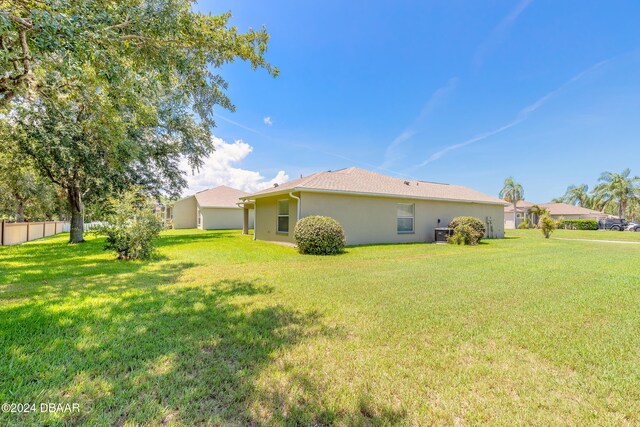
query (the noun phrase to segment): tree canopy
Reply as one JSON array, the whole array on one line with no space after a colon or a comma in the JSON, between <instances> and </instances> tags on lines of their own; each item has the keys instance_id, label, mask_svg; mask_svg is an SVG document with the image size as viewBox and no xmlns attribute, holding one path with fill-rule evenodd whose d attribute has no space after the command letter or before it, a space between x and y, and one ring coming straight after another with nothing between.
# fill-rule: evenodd
<instances>
[{"instance_id":1,"label":"tree canopy","mask_svg":"<svg viewBox=\"0 0 640 427\"><path fill-rule=\"evenodd\" d=\"M71 0L19 0L0 3L0 106L4 111L1 125L11 138L1 140L0 144L15 144L20 152L34 159L37 170L66 192L72 215L72 241L82 241L81 213L84 202L122 189L130 185L139 185L149 193L177 195L186 184L177 163L185 156L192 168L201 166L204 158L212 152L211 129L215 126L214 107L219 106L233 111L235 107L226 95L227 82L216 72L222 65L240 59L248 62L253 69L262 68L275 77L278 73L265 59L269 36L264 28L241 33L229 23L230 13L214 16L193 11L191 0L121 0L111 1L91 0L79 2Z\"/></svg>"}]
</instances>

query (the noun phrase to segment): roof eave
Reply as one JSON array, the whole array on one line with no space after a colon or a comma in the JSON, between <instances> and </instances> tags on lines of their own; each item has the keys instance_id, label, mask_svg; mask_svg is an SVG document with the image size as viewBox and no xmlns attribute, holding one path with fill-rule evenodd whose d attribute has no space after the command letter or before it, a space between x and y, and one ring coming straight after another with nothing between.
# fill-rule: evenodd
<instances>
[{"instance_id":1,"label":"roof eave","mask_svg":"<svg viewBox=\"0 0 640 427\"><path fill-rule=\"evenodd\" d=\"M361 196L408 199L440 201L468 203L483 204L489 204L501 206L505 206L509 204L501 201L487 201L464 199L446 198L426 197L406 195L379 193L346 191L336 190L329 190L299 187L293 187L295 188L261 194L255 194L242 199L254 199L280 195L292 192L307 192L316 193L335 194Z\"/></svg>"}]
</instances>

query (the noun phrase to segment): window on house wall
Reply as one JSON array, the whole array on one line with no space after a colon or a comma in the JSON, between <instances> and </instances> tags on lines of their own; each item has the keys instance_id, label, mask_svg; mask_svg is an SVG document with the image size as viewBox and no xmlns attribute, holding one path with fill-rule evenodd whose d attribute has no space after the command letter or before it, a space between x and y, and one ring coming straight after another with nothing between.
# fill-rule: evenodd
<instances>
[{"instance_id":1,"label":"window on house wall","mask_svg":"<svg viewBox=\"0 0 640 427\"><path fill-rule=\"evenodd\" d=\"M289 199L285 200L279 200L277 203L277 233L289 233Z\"/></svg>"},{"instance_id":2,"label":"window on house wall","mask_svg":"<svg viewBox=\"0 0 640 427\"><path fill-rule=\"evenodd\" d=\"M415 204L406 204L402 203L397 205L397 233L410 233L414 232L415 208Z\"/></svg>"},{"instance_id":3,"label":"window on house wall","mask_svg":"<svg viewBox=\"0 0 640 427\"><path fill-rule=\"evenodd\" d=\"M199 208L197 208L197 225L200 226L201 224L201 213Z\"/></svg>"}]
</instances>

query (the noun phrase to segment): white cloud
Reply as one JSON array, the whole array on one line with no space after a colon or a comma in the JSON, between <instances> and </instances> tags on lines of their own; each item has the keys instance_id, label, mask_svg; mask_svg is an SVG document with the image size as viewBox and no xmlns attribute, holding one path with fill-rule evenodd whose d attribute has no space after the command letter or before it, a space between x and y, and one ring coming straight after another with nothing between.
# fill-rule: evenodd
<instances>
[{"instance_id":1,"label":"white cloud","mask_svg":"<svg viewBox=\"0 0 640 427\"><path fill-rule=\"evenodd\" d=\"M273 123L271 118L272 117L268 116L264 118L263 121L266 125L271 126L272 126Z\"/></svg>"},{"instance_id":2,"label":"white cloud","mask_svg":"<svg viewBox=\"0 0 640 427\"><path fill-rule=\"evenodd\" d=\"M276 183L280 184L288 181L290 177L283 171L279 171L274 178L268 180L258 172L239 168L233 166L246 158L253 150L252 146L240 140L228 144L220 138L214 137L214 143L216 150L204 161L204 165L198 170L192 171L185 158L180 166L186 173L188 188L184 194L190 194L221 185L225 185L249 192L253 192L271 187Z\"/></svg>"}]
</instances>

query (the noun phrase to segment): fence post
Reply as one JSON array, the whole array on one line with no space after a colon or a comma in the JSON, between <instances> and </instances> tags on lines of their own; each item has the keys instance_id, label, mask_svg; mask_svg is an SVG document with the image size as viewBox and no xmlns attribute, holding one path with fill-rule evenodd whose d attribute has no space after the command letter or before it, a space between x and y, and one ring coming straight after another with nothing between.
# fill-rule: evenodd
<instances>
[{"instance_id":1,"label":"fence post","mask_svg":"<svg viewBox=\"0 0 640 427\"><path fill-rule=\"evenodd\" d=\"M43 222L43 238L46 237L46 218Z\"/></svg>"},{"instance_id":2,"label":"fence post","mask_svg":"<svg viewBox=\"0 0 640 427\"><path fill-rule=\"evenodd\" d=\"M27 237L26 241L29 242L29 236L30 238L29 234L30 228L29 224L30 224L27 220Z\"/></svg>"},{"instance_id":3,"label":"fence post","mask_svg":"<svg viewBox=\"0 0 640 427\"><path fill-rule=\"evenodd\" d=\"M4 246L5 238L5 221L3 218L2 222L2 226L0 238L1 238L0 246Z\"/></svg>"}]
</instances>

